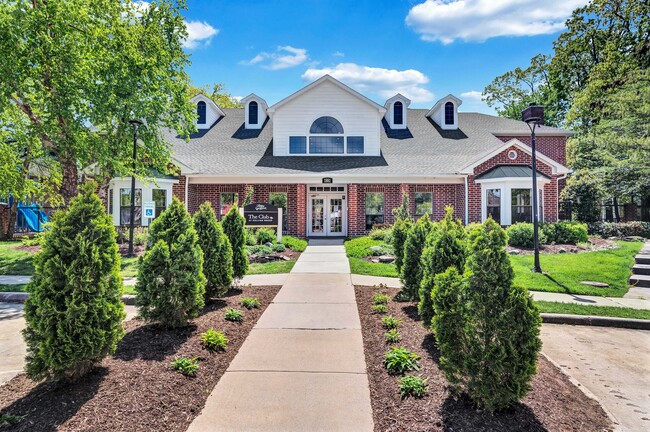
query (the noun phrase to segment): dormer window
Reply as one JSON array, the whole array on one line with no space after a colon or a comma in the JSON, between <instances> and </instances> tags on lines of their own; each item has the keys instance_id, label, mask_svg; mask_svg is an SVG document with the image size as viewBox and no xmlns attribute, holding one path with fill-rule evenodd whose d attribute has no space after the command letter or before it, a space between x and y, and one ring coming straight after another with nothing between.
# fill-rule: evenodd
<instances>
[{"instance_id":1,"label":"dormer window","mask_svg":"<svg viewBox=\"0 0 650 432\"><path fill-rule=\"evenodd\" d=\"M199 101L197 104L197 115L198 119L197 123L202 125L206 124L206 108L207 110L206 103L203 101Z\"/></svg>"},{"instance_id":2,"label":"dormer window","mask_svg":"<svg viewBox=\"0 0 650 432\"><path fill-rule=\"evenodd\" d=\"M403 106L402 102L398 101L394 103L393 108L393 121L395 125L402 125L403 123Z\"/></svg>"},{"instance_id":3,"label":"dormer window","mask_svg":"<svg viewBox=\"0 0 650 432\"><path fill-rule=\"evenodd\" d=\"M445 105L445 125L453 125L454 123L454 104L451 102L447 102Z\"/></svg>"},{"instance_id":4,"label":"dormer window","mask_svg":"<svg viewBox=\"0 0 650 432\"><path fill-rule=\"evenodd\" d=\"M248 106L249 114L249 123L253 125L259 124L258 123L258 103L255 101L251 101Z\"/></svg>"}]
</instances>

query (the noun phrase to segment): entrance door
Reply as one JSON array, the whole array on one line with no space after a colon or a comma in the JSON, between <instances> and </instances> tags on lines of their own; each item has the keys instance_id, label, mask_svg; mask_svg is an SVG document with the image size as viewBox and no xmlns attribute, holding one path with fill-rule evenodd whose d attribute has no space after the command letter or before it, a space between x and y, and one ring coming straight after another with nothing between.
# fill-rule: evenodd
<instances>
[{"instance_id":1,"label":"entrance door","mask_svg":"<svg viewBox=\"0 0 650 432\"><path fill-rule=\"evenodd\" d=\"M310 195L308 203L308 236L344 236L347 234L346 203L344 194L338 194L336 195Z\"/></svg>"}]
</instances>

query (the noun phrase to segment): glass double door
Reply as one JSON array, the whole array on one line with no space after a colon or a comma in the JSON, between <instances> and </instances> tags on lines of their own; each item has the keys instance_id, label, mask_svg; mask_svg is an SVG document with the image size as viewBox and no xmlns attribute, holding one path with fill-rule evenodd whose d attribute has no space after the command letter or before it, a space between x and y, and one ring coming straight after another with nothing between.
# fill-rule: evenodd
<instances>
[{"instance_id":1,"label":"glass double door","mask_svg":"<svg viewBox=\"0 0 650 432\"><path fill-rule=\"evenodd\" d=\"M308 236L343 236L347 235L347 222L346 217L347 211L346 206L345 195L339 194L335 195L313 195L309 197L308 220Z\"/></svg>"}]
</instances>

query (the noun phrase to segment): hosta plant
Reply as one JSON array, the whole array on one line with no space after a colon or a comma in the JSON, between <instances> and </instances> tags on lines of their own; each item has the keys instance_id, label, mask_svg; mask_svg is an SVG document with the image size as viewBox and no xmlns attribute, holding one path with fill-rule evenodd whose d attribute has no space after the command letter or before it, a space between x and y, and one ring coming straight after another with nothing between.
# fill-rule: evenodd
<instances>
[{"instance_id":1,"label":"hosta plant","mask_svg":"<svg viewBox=\"0 0 650 432\"><path fill-rule=\"evenodd\" d=\"M409 351L403 347L392 347L385 355L384 365L390 374L403 374L409 371L415 370L419 370L419 365L418 361L421 357L418 355Z\"/></svg>"},{"instance_id":2,"label":"hosta plant","mask_svg":"<svg viewBox=\"0 0 650 432\"><path fill-rule=\"evenodd\" d=\"M231 308L226 311L225 315L225 319L229 321L241 322L243 319L243 312L240 310Z\"/></svg>"},{"instance_id":3,"label":"hosta plant","mask_svg":"<svg viewBox=\"0 0 650 432\"><path fill-rule=\"evenodd\" d=\"M249 310L254 308L258 308L262 305L261 304L258 298L251 298L245 297L241 299L241 305Z\"/></svg>"},{"instance_id":4,"label":"hosta plant","mask_svg":"<svg viewBox=\"0 0 650 432\"><path fill-rule=\"evenodd\" d=\"M374 293L373 298L373 303L374 305L378 305L387 304L389 300L389 296L386 294L378 293Z\"/></svg>"},{"instance_id":5,"label":"hosta plant","mask_svg":"<svg viewBox=\"0 0 650 432\"><path fill-rule=\"evenodd\" d=\"M172 369L176 370L184 375L192 377L196 376L199 369L198 357L191 358L185 357L180 357L172 361L171 364Z\"/></svg>"},{"instance_id":6,"label":"hosta plant","mask_svg":"<svg viewBox=\"0 0 650 432\"><path fill-rule=\"evenodd\" d=\"M382 317L382 322L383 326L387 329L395 329L402 321L403 320L399 319L396 318L391 315L388 316L383 318Z\"/></svg>"},{"instance_id":7,"label":"hosta plant","mask_svg":"<svg viewBox=\"0 0 650 432\"><path fill-rule=\"evenodd\" d=\"M377 305L373 305L371 308L373 314L384 314L388 312L388 307L384 304L379 304Z\"/></svg>"},{"instance_id":8,"label":"hosta plant","mask_svg":"<svg viewBox=\"0 0 650 432\"><path fill-rule=\"evenodd\" d=\"M396 329L390 329L392 330L388 330L385 334L385 339L387 343L395 343L400 341L401 340L401 336L400 332Z\"/></svg>"},{"instance_id":9,"label":"hosta plant","mask_svg":"<svg viewBox=\"0 0 650 432\"><path fill-rule=\"evenodd\" d=\"M406 376L398 380L400 391L401 398L405 398L411 396L418 398L423 397L428 391L428 379L423 379L421 375L419 376Z\"/></svg>"},{"instance_id":10,"label":"hosta plant","mask_svg":"<svg viewBox=\"0 0 650 432\"><path fill-rule=\"evenodd\" d=\"M211 328L205 332L201 334L201 342L204 347L209 350L216 351L225 351L228 343L227 337L221 332Z\"/></svg>"}]
</instances>

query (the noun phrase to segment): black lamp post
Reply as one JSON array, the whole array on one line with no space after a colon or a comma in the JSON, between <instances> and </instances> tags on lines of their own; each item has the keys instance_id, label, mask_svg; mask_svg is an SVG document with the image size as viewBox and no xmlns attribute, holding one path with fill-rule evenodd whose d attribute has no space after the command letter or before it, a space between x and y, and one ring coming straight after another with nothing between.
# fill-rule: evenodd
<instances>
[{"instance_id":1,"label":"black lamp post","mask_svg":"<svg viewBox=\"0 0 650 432\"><path fill-rule=\"evenodd\" d=\"M536 151L535 132L536 126L543 124L544 116L544 107L531 103L527 108L522 111L522 120L527 123L531 132L532 164L532 201L534 236L534 267L533 271L537 273L542 273L539 258L538 223L538 198L536 159Z\"/></svg>"},{"instance_id":2,"label":"black lamp post","mask_svg":"<svg viewBox=\"0 0 650 432\"><path fill-rule=\"evenodd\" d=\"M128 257L134 257L133 248L134 227L135 209L135 173L136 167L137 145L137 139L138 127L144 123L139 120L135 119L128 122L133 126L133 168L131 186L131 194L130 217L130 225L129 242Z\"/></svg>"}]
</instances>

